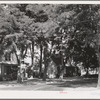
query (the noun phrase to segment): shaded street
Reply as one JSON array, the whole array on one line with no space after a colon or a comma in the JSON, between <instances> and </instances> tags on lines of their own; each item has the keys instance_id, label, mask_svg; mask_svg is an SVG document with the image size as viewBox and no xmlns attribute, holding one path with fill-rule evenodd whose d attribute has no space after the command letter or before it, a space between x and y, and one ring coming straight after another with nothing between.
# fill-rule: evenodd
<instances>
[{"instance_id":1,"label":"shaded street","mask_svg":"<svg viewBox=\"0 0 100 100\"><path fill-rule=\"evenodd\" d=\"M97 83L97 79L95 78L85 78L73 77L69 77L71 78L59 79L51 79L53 80L47 79L47 80L46 82L41 80L42 79L36 79L38 78L32 79L28 79L30 80L25 81L21 84L20 84L15 81L10 81L0 82L0 90L23 90L38 91L43 91L41 90L48 91L58 91L73 90L87 90L85 89L91 90L96 89Z\"/></svg>"}]
</instances>

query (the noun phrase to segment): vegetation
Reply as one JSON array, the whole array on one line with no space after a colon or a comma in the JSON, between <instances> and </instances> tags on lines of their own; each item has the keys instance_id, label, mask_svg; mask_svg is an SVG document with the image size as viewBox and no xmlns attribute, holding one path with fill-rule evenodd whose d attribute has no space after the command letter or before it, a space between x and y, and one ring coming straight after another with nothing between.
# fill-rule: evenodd
<instances>
[{"instance_id":1,"label":"vegetation","mask_svg":"<svg viewBox=\"0 0 100 100\"><path fill-rule=\"evenodd\" d=\"M66 63L69 63L69 66L73 66L72 61L74 62L74 66L77 66L77 64L82 63L84 68L88 75L89 68L96 68L100 66L100 48L99 50L100 43L99 39L100 35L100 5L85 5L87 4L81 5L64 5L40 4L42 5L34 4L12 4L14 5L7 4L4 4L0 5L0 55L5 54L8 52L15 52L16 55L18 59L19 64L20 66L20 61L26 57L27 55L27 50L30 49L32 62L31 67L35 66L34 59L36 57L35 52L35 47L38 47L40 51L40 55L38 63L40 69L39 74L41 79L46 80L46 75L48 66L50 61L53 60L54 62L57 66L57 76L60 77L63 73L64 75L64 70ZM99 72L98 83L98 87L100 87L100 70ZM43 65L44 63L44 68L43 77L42 77L42 73ZM21 52L18 56L17 51Z\"/></svg>"}]
</instances>

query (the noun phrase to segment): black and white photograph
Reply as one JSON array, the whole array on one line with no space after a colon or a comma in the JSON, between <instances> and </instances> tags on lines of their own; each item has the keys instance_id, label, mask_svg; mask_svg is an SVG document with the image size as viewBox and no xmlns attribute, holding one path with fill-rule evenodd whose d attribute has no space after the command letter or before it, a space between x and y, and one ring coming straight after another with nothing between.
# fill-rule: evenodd
<instances>
[{"instance_id":1,"label":"black and white photograph","mask_svg":"<svg viewBox=\"0 0 100 100\"><path fill-rule=\"evenodd\" d=\"M74 2L68 3L63 1L63 3L52 3L46 2L41 1L42 3L37 2L33 3L28 2L26 3L22 2L22 3L18 2L14 3L0 3L0 92L4 92L3 93L6 98L7 92L13 95L13 93L17 91L20 95L21 92L27 92L36 93L39 98L40 98L41 93L45 93L48 92L49 96L45 94L46 97L50 97L50 92L56 94L56 98L60 96L66 98L69 93L69 98L73 98L73 96L77 96L79 94L81 98L86 98L86 95L92 98L100 98L100 3L91 3L92 1L88 4L84 3L72 3ZM23 95L28 95L27 93ZM9 91L12 91L12 94ZM1 93L0 97L2 97ZM51 94L51 98L53 98L52 96ZM55 1L58 2L60 1Z\"/></svg>"}]
</instances>

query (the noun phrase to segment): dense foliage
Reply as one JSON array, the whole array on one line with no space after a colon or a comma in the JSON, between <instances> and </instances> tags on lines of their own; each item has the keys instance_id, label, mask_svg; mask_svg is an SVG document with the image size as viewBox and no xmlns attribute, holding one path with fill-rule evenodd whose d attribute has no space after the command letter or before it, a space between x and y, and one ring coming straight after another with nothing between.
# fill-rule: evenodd
<instances>
[{"instance_id":1,"label":"dense foliage","mask_svg":"<svg viewBox=\"0 0 100 100\"><path fill-rule=\"evenodd\" d=\"M43 79L45 80L46 79L46 75L48 64L52 59L58 67L58 71L60 75L63 71L65 66L69 61L70 65L68 66L74 66L70 63L73 61L77 66L77 64L82 62L84 69L86 69L88 74L88 69L91 68L95 68L99 66L99 50L98 45L100 44L98 40L99 36L99 32L100 28L99 29L100 23L99 24L100 16L100 6L98 5L65 5L39 4L12 4L14 5L7 4L3 4L1 5L0 6L0 54L4 54L9 51L10 52L15 52L17 56L21 57L17 57L20 65L20 61L26 57L27 51L29 49L31 50L31 54L32 62L31 67L36 65L34 65L35 52L34 47L38 47L40 50L39 64L40 70L40 76L41 78L42 70L42 64L44 63L45 66ZM21 55L17 55L17 51L19 51ZM10 47L10 51L8 50Z\"/></svg>"}]
</instances>

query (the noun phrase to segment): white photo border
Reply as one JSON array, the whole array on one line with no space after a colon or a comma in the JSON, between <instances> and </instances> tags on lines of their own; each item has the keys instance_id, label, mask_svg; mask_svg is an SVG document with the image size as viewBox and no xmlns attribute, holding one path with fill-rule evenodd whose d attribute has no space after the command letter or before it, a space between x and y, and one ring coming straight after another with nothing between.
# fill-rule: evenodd
<instances>
[{"instance_id":1,"label":"white photo border","mask_svg":"<svg viewBox=\"0 0 100 100\"><path fill-rule=\"evenodd\" d=\"M4 91L0 90L0 99L100 99L100 90L88 91L76 91L78 92L74 91L73 92L71 91L66 91L66 93L61 93L61 91L14 91L16 90L12 91ZM18 3L23 4L36 4L34 3L43 4L45 3L50 4L100 4L100 1L98 0L93 1L95 0L88 1L86 0L69 0L65 1L67 0L63 1L57 0L58 1L54 0L56 1L51 0L49 1L50 0L46 1L48 0L42 1L44 0L40 1L36 0L34 1L28 0L30 1L21 1L17 0L13 1L15 0L8 1L4 0L0 0L0 4L14 4Z\"/></svg>"}]
</instances>

